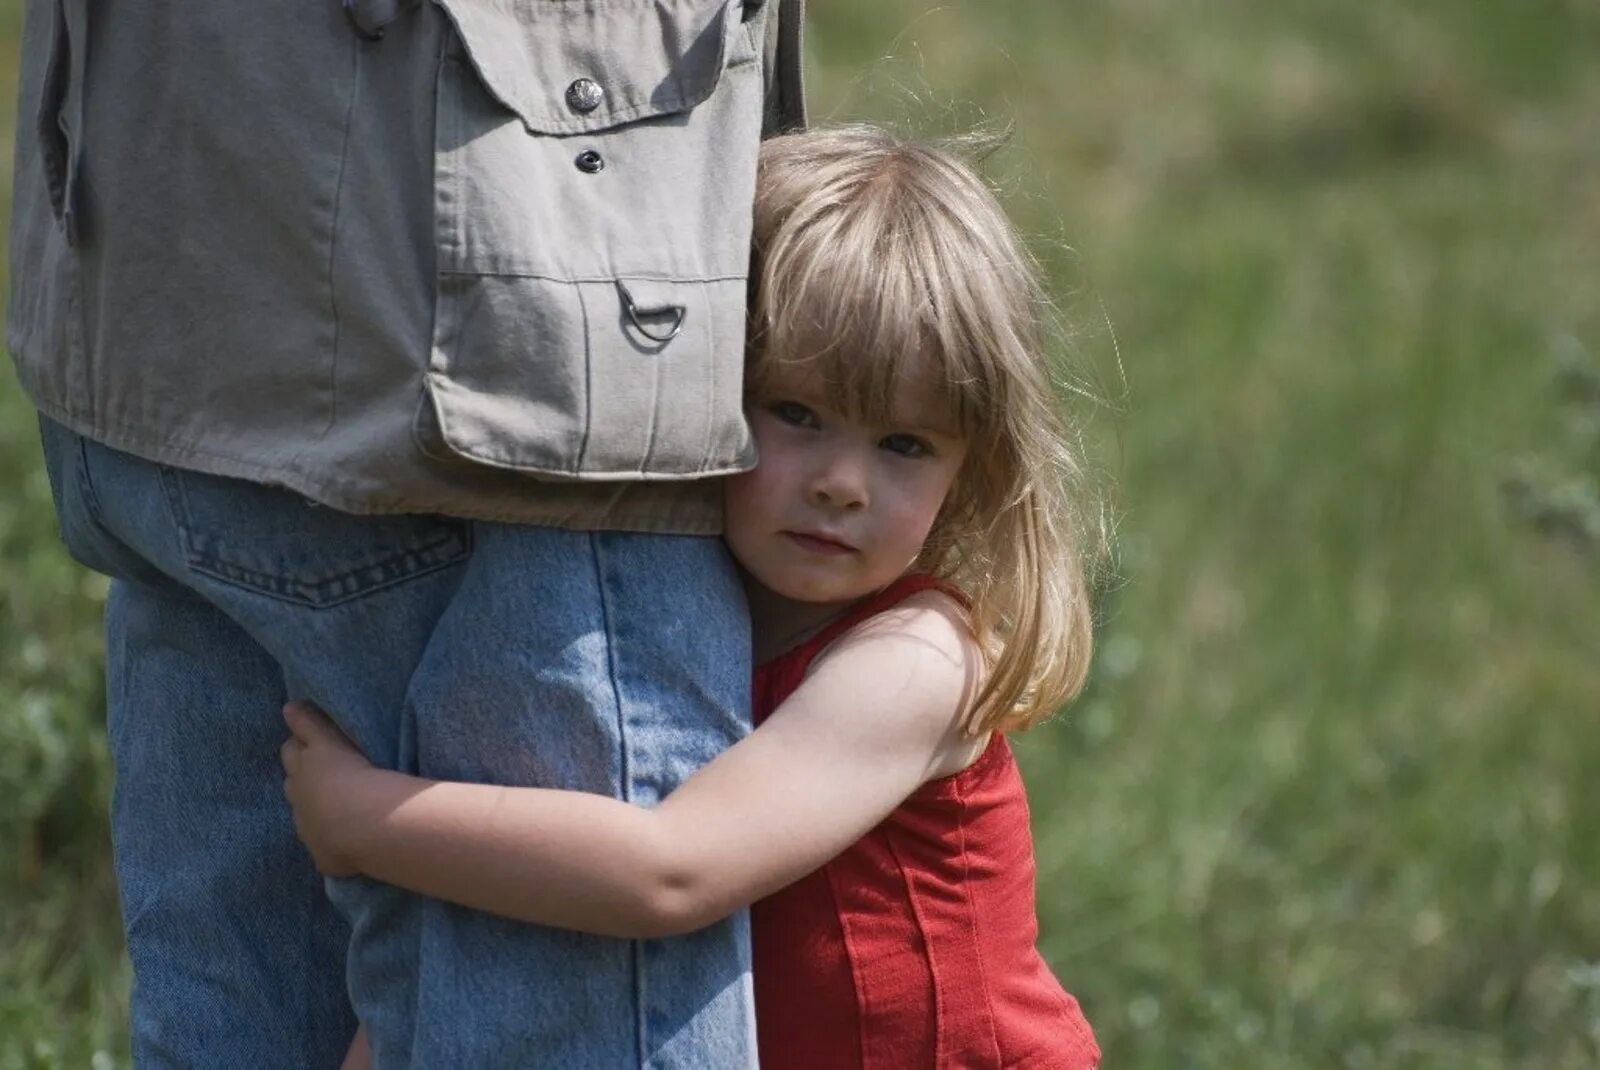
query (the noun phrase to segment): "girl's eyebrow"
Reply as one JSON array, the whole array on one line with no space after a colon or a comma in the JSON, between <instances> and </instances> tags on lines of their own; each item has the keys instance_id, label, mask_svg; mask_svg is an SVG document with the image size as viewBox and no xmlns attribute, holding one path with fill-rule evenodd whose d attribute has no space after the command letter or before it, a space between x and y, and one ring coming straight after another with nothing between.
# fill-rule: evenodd
<instances>
[{"instance_id":1,"label":"girl's eyebrow","mask_svg":"<svg viewBox=\"0 0 1600 1070\"><path fill-rule=\"evenodd\" d=\"M939 418L930 416L926 411L901 417L897 414L890 414L889 426L897 430L954 438L963 437L959 426Z\"/></svg>"},{"instance_id":2,"label":"girl's eyebrow","mask_svg":"<svg viewBox=\"0 0 1600 1070\"><path fill-rule=\"evenodd\" d=\"M775 379L762 384L758 389L750 392L751 396L763 399L778 398L791 398L803 401L824 398L826 393L815 388L814 384L805 384Z\"/></svg>"},{"instance_id":3,"label":"girl's eyebrow","mask_svg":"<svg viewBox=\"0 0 1600 1070\"><path fill-rule=\"evenodd\" d=\"M898 418L892 415L887 422L888 426L898 430L922 433L943 434L950 434L950 429L941 423L925 419Z\"/></svg>"},{"instance_id":4,"label":"girl's eyebrow","mask_svg":"<svg viewBox=\"0 0 1600 1070\"><path fill-rule=\"evenodd\" d=\"M945 426L924 426L912 425L905 428L909 432L929 437L954 441L963 437L958 430Z\"/></svg>"}]
</instances>

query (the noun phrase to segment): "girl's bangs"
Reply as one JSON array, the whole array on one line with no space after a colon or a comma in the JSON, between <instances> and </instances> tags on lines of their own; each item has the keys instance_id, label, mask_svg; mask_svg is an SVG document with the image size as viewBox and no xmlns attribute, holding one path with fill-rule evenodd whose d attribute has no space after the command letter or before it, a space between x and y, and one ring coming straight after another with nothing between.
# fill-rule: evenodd
<instances>
[{"instance_id":1,"label":"girl's bangs","mask_svg":"<svg viewBox=\"0 0 1600 1070\"><path fill-rule=\"evenodd\" d=\"M943 410L948 431L975 438L991 387L976 342L960 325L985 314L971 307L976 296L957 282L968 269L944 263L942 243L927 233L927 219L883 219L878 205L868 203L829 219L815 219L768 251L762 284L765 296L749 386L762 391L776 373L799 371L818 376L832 405L870 423L889 425L895 421L894 401L903 381Z\"/></svg>"}]
</instances>

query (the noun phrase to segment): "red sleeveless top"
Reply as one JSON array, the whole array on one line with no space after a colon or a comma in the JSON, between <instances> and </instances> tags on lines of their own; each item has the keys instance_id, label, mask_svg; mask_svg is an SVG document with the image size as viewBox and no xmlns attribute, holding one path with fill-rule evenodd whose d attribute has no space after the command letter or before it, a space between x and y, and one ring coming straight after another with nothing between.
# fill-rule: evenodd
<instances>
[{"instance_id":1,"label":"red sleeveless top","mask_svg":"<svg viewBox=\"0 0 1600 1070\"><path fill-rule=\"evenodd\" d=\"M982 755L964 771L923 785L872 831L825 866L751 907L759 1056L763 1070L908 1070L929 1067L1022 1067L1055 1070L1088 1070L1098 1065L1100 1051L1074 997L1065 992L1036 950L1035 867L1023 783L1006 739L997 732ZM919 591L942 586L929 576L907 575L856 607L803 644L756 668L753 688L754 718L757 725L799 686L815 656L852 627Z\"/></svg>"}]
</instances>

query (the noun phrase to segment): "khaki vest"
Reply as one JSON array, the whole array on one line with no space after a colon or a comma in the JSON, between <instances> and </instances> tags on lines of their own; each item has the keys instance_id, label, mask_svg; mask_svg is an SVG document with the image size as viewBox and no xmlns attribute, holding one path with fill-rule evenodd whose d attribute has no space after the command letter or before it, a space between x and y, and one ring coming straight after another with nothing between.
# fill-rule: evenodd
<instances>
[{"instance_id":1,"label":"khaki vest","mask_svg":"<svg viewBox=\"0 0 1600 1070\"><path fill-rule=\"evenodd\" d=\"M29 0L23 36L7 337L23 387L42 412L94 439L165 464L276 484L349 512L431 512L565 526L710 533L719 523L714 476L748 467L755 458L740 411L751 201L759 136L801 124L800 3L789 0L326 0L318 18L249 0L174 5L162 0Z\"/></svg>"}]
</instances>

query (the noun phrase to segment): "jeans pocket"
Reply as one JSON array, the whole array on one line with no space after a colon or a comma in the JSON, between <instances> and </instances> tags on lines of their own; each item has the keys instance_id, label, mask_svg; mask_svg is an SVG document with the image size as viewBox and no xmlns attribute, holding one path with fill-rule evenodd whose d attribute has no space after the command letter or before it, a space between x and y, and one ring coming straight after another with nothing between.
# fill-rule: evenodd
<instances>
[{"instance_id":1,"label":"jeans pocket","mask_svg":"<svg viewBox=\"0 0 1600 1070\"><path fill-rule=\"evenodd\" d=\"M162 467L161 484L178 526L179 541L188 567L198 574L273 598L314 608L334 606L461 562L471 553L471 526L469 521L432 515L351 515L317 504L287 490L245 481Z\"/></svg>"},{"instance_id":2,"label":"jeans pocket","mask_svg":"<svg viewBox=\"0 0 1600 1070\"><path fill-rule=\"evenodd\" d=\"M438 76L435 134L436 311L425 398L418 419L418 441L430 453L551 476L590 480L694 478L747 468L754 455L740 409L751 208L763 103L760 43L739 19L739 0L616 0L603 4L541 0L514 6L440 0L453 25Z\"/></svg>"}]
</instances>

